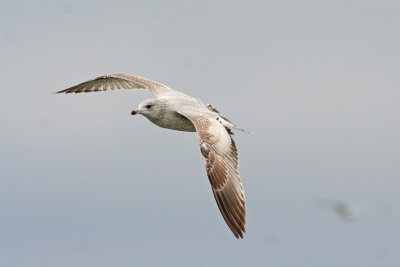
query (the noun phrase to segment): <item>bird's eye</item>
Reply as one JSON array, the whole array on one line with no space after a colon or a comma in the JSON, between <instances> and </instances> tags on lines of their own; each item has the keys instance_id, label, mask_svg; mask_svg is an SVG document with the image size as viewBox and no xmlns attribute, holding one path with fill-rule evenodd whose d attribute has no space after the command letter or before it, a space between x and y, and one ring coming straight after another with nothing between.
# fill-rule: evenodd
<instances>
[{"instance_id":1,"label":"bird's eye","mask_svg":"<svg viewBox=\"0 0 400 267\"><path fill-rule=\"evenodd\" d=\"M150 104L149 104L145 106L147 107L145 108L149 109L153 106Z\"/></svg>"}]
</instances>

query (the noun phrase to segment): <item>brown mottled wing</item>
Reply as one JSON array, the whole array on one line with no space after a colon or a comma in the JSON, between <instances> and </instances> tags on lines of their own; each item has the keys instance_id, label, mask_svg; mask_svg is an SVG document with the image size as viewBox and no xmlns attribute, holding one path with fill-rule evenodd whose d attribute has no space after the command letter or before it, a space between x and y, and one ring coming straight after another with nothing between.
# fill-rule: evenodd
<instances>
[{"instance_id":1,"label":"brown mottled wing","mask_svg":"<svg viewBox=\"0 0 400 267\"><path fill-rule=\"evenodd\" d=\"M123 74L113 74L111 75L104 75L88 81L82 83L67 89L57 92L58 93L74 93L106 91L110 90L121 89L136 89L149 90L157 96L164 93L173 91L174 92L178 92L162 84L142 77Z\"/></svg>"},{"instance_id":2,"label":"brown mottled wing","mask_svg":"<svg viewBox=\"0 0 400 267\"><path fill-rule=\"evenodd\" d=\"M200 145L200 149L205 159L206 170L212 187L213 193L219 208L227 224L236 238L242 238L245 231L245 219L246 215L245 196L241 180L238 171L238 154L236 146L230 135L222 124L214 118L205 114L193 112L178 112L190 119L195 126L199 137Z\"/></svg>"}]
</instances>

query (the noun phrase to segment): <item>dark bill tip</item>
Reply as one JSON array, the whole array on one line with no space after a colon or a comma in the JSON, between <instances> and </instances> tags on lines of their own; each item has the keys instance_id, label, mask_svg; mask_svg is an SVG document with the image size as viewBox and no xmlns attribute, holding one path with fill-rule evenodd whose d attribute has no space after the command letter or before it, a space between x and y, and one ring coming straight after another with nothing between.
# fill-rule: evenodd
<instances>
[{"instance_id":1,"label":"dark bill tip","mask_svg":"<svg viewBox=\"0 0 400 267\"><path fill-rule=\"evenodd\" d=\"M137 113L134 109L131 113L131 115L133 115L137 114Z\"/></svg>"}]
</instances>

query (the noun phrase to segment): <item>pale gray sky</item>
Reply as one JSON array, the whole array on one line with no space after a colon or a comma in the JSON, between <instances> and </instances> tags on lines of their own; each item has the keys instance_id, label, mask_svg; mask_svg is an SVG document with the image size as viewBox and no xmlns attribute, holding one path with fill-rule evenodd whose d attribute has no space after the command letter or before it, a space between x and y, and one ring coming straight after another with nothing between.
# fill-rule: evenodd
<instances>
[{"instance_id":1,"label":"pale gray sky","mask_svg":"<svg viewBox=\"0 0 400 267\"><path fill-rule=\"evenodd\" d=\"M0 266L348 266L400 266L400 261L400 117L400 1L249 1L243 2L225 1L18 1L3 0L0 4L0 72L2 82L0 96ZM142 117L133 117L129 114L141 100L152 97L150 93L125 91L78 95L55 95L51 93L107 73L124 73L140 75L163 83L214 105L227 117L252 134L237 133L235 137L240 155L240 171L245 188L248 208L247 232L244 240L236 240L223 221L212 195L196 135L158 128ZM362 205L364 211L355 222L344 222L318 204L320 198L332 198L345 203Z\"/></svg>"}]
</instances>

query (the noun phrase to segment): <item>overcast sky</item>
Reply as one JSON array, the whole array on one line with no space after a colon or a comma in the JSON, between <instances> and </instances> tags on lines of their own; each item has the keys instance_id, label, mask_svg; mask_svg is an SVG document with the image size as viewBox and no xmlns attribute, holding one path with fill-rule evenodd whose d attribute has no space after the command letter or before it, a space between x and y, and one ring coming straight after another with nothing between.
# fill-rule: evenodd
<instances>
[{"instance_id":1,"label":"overcast sky","mask_svg":"<svg viewBox=\"0 0 400 267\"><path fill-rule=\"evenodd\" d=\"M34 1L2 0L0 4L0 258L0 266L350 266L400 266L400 1L392 1L168 1ZM138 75L155 80L212 104L237 125L252 133L235 133L240 157L240 171L247 199L247 232L244 240L236 240L223 220L211 192L196 134L168 130L157 127L143 117L129 115L143 99L154 97L148 92L119 91L78 95L57 95L53 93L102 74L123 73ZM320 204L327 200L356 205L361 211L353 222L342 220L334 209Z\"/></svg>"}]
</instances>

